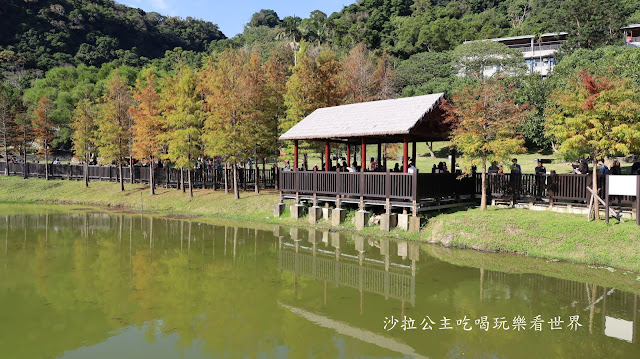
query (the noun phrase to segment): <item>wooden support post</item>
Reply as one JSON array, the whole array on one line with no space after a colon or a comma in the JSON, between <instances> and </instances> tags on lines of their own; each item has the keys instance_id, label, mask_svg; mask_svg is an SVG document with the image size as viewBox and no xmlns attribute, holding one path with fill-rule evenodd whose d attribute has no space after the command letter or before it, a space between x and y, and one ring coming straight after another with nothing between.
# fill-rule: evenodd
<instances>
[{"instance_id":1,"label":"wooden support post","mask_svg":"<svg viewBox=\"0 0 640 359\"><path fill-rule=\"evenodd\" d=\"M366 144L365 139L363 136L361 139L361 168L363 173L366 167Z\"/></svg>"},{"instance_id":2,"label":"wooden support post","mask_svg":"<svg viewBox=\"0 0 640 359\"><path fill-rule=\"evenodd\" d=\"M294 140L294 171L298 171L298 140Z\"/></svg>"},{"instance_id":3,"label":"wooden support post","mask_svg":"<svg viewBox=\"0 0 640 359\"><path fill-rule=\"evenodd\" d=\"M350 160L351 154L351 148L349 144L347 144L347 166L350 167L351 165L351 158Z\"/></svg>"},{"instance_id":4,"label":"wooden support post","mask_svg":"<svg viewBox=\"0 0 640 359\"><path fill-rule=\"evenodd\" d=\"M408 146L407 137L405 134L403 144L403 173L407 173L408 171Z\"/></svg>"},{"instance_id":5,"label":"wooden support post","mask_svg":"<svg viewBox=\"0 0 640 359\"><path fill-rule=\"evenodd\" d=\"M329 142L327 139L325 142L325 171L330 171L331 167L331 162L330 153Z\"/></svg>"},{"instance_id":6,"label":"wooden support post","mask_svg":"<svg viewBox=\"0 0 640 359\"><path fill-rule=\"evenodd\" d=\"M605 223L609 224L609 220L610 216L609 214L610 208L609 190L608 182L607 185L603 186L605 187Z\"/></svg>"},{"instance_id":7,"label":"wooden support post","mask_svg":"<svg viewBox=\"0 0 640 359\"><path fill-rule=\"evenodd\" d=\"M390 171L387 167L386 169L385 180L385 205L386 213L387 215L391 214L390 198L391 190L391 178Z\"/></svg>"},{"instance_id":8,"label":"wooden support post","mask_svg":"<svg viewBox=\"0 0 640 359\"><path fill-rule=\"evenodd\" d=\"M418 144L414 141L412 144L412 157L411 155L412 161L414 166L417 166L417 147L415 146Z\"/></svg>"},{"instance_id":9,"label":"wooden support post","mask_svg":"<svg viewBox=\"0 0 640 359\"><path fill-rule=\"evenodd\" d=\"M381 167L382 163L382 144L379 142L377 146L377 168L375 169L379 169Z\"/></svg>"},{"instance_id":10,"label":"wooden support post","mask_svg":"<svg viewBox=\"0 0 640 359\"><path fill-rule=\"evenodd\" d=\"M636 188L636 225L640 227L640 176L639 174L636 178L637 183Z\"/></svg>"},{"instance_id":11,"label":"wooden support post","mask_svg":"<svg viewBox=\"0 0 640 359\"><path fill-rule=\"evenodd\" d=\"M455 147L450 147L451 162L450 163L450 173L454 173L455 174L456 159L457 151Z\"/></svg>"}]
</instances>

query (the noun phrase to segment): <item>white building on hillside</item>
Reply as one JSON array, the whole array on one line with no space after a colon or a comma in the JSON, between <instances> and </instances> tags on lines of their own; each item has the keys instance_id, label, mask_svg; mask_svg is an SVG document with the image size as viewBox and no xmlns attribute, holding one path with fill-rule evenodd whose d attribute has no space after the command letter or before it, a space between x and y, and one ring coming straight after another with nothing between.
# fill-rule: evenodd
<instances>
[{"instance_id":1,"label":"white building on hillside","mask_svg":"<svg viewBox=\"0 0 640 359\"><path fill-rule=\"evenodd\" d=\"M547 33L539 36L529 35L510 37L487 39L490 41L500 42L510 48L522 51L529 73L538 73L543 76L547 76L552 71L556 64L555 54L564 43L566 41L568 33L563 32L557 33Z\"/></svg>"}]
</instances>

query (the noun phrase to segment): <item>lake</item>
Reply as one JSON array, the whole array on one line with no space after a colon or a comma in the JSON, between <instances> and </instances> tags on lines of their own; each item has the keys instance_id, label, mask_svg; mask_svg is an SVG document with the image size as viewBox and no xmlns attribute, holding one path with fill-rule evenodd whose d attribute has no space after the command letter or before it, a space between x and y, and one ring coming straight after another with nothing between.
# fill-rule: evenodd
<instances>
[{"instance_id":1,"label":"lake","mask_svg":"<svg viewBox=\"0 0 640 359\"><path fill-rule=\"evenodd\" d=\"M498 358L640 358L638 305L639 275L609 268L596 268L503 254L484 253L366 236L264 225L258 229L200 223L197 219L185 220L136 214L107 213L103 210L25 205L0 205L0 357L10 359L29 358Z\"/></svg>"}]
</instances>

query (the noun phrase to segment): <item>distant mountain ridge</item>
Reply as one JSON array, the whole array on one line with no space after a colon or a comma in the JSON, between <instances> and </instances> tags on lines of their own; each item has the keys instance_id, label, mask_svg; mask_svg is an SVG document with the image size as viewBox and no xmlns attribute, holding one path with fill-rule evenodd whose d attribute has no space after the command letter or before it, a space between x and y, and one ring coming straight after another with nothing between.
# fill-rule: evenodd
<instances>
[{"instance_id":1,"label":"distant mountain ridge","mask_svg":"<svg viewBox=\"0 0 640 359\"><path fill-rule=\"evenodd\" d=\"M0 7L0 60L22 63L25 68L45 70L57 66L68 64L77 65L82 64L99 66L103 63L118 59L125 63L133 65L144 62L144 58L152 59L162 57L166 51L177 47L198 52L206 50L211 41L227 38L214 23L192 18L182 19L175 17L169 17L153 12L147 12L120 4L110 0L1 0Z\"/></svg>"}]
</instances>

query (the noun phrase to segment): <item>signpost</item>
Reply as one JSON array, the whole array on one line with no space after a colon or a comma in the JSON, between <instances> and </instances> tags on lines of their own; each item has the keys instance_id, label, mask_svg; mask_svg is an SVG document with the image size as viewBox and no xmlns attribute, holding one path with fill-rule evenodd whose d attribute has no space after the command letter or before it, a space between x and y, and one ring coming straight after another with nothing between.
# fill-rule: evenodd
<instances>
[{"instance_id":1,"label":"signpost","mask_svg":"<svg viewBox=\"0 0 640 359\"><path fill-rule=\"evenodd\" d=\"M609 197L610 195L629 196L636 196L636 205L635 203L636 213L636 224L640 226L640 175L610 175L605 178L607 179L605 193L606 193L605 200L606 205L605 214L605 222L608 223L610 215L610 202Z\"/></svg>"}]
</instances>

